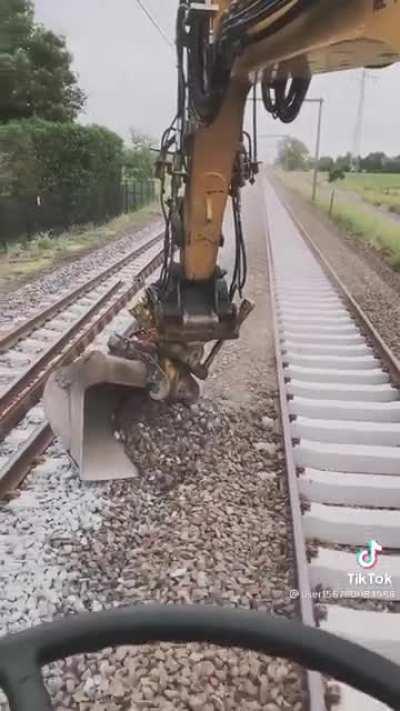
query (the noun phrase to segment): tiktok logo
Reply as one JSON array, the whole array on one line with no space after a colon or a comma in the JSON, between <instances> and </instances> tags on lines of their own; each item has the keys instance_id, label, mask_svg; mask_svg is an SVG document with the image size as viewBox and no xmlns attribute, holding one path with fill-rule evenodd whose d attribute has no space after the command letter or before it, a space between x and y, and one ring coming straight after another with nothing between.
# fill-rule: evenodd
<instances>
[{"instance_id":1,"label":"tiktok logo","mask_svg":"<svg viewBox=\"0 0 400 711\"><path fill-rule=\"evenodd\" d=\"M371 569L375 567L378 561L378 554L383 551L383 547L376 541L372 539L373 540L368 541L368 545L366 549L362 549L358 551L356 556L358 564L365 569Z\"/></svg>"}]
</instances>

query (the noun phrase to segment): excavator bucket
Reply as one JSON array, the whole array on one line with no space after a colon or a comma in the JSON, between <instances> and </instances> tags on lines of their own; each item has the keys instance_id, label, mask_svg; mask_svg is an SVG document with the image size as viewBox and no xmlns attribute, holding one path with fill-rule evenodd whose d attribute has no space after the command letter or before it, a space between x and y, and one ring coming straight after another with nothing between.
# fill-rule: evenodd
<instances>
[{"instance_id":1,"label":"excavator bucket","mask_svg":"<svg viewBox=\"0 0 400 711\"><path fill-rule=\"evenodd\" d=\"M118 404L128 388L145 388L148 384L148 372L145 363L138 360L130 360L96 351L92 351L77 359L74 363L52 373L46 385L44 393L44 404L46 415L55 434L59 436L65 448L79 468L81 479L89 481L127 479L137 476L136 468L126 455L123 447L116 437L115 431L114 414Z\"/></svg>"}]
</instances>

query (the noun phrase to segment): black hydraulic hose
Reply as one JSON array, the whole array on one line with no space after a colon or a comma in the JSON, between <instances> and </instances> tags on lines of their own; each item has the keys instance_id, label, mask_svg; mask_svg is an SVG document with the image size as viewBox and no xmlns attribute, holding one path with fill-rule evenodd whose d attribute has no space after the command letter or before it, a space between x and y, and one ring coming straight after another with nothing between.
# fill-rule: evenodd
<instances>
[{"instance_id":1,"label":"black hydraulic hose","mask_svg":"<svg viewBox=\"0 0 400 711\"><path fill-rule=\"evenodd\" d=\"M237 291L241 297L247 274L247 262L240 215L240 205L238 195L234 194L232 197L232 205L234 224L236 245L235 250L235 261L231 285L229 295L232 301Z\"/></svg>"},{"instance_id":2,"label":"black hydraulic hose","mask_svg":"<svg viewBox=\"0 0 400 711\"><path fill-rule=\"evenodd\" d=\"M311 74L307 64L304 62L298 66L299 76L292 76L290 67L279 67L278 76L273 78L270 69L264 72L262 83L262 97L265 109L272 114L275 118L279 118L283 123L291 123L298 115L302 107L308 91L311 81Z\"/></svg>"},{"instance_id":3,"label":"black hydraulic hose","mask_svg":"<svg viewBox=\"0 0 400 711\"><path fill-rule=\"evenodd\" d=\"M300 77L294 77L290 80L290 86L287 95L285 91L286 87L279 86L277 90L277 112L280 119L283 123L291 123L296 119L302 107L310 85L311 77L304 78Z\"/></svg>"}]
</instances>

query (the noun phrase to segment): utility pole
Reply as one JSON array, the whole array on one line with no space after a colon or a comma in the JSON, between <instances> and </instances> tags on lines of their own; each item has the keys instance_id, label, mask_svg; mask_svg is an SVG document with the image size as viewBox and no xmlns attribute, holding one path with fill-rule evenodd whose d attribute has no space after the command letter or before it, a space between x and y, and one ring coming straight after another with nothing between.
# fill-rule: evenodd
<instances>
[{"instance_id":1,"label":"utility pole","mask_svg":"<svg viewBox=\"0 0 400 711\"><path fill-rule=\"evenodd\" d=\"M257 73L256 75L256 79L254 83L253 90L253 98L252 96L253 106L252 118L253 126L253 143L254 141L253 150L253 160L256 164L258 161L258 126L257 117L258 119L257 110L257 99L258 101L257 92L258 85L257 78Z\"/></svg>"},{"instance_id":2,"label":"utility pole","mask_svg":"<svg viewBox=\"0 0 400 711\"><path fill-rule=\"evenodd\" d=\"M320 151L321 141L322 119L322 112L324 100L322 97L317 99L305 99L305 102L310 103L319 103L318 120L317 133L315 154L314 163L313 183L312 190L312 201L315 202L317 194L318 178L319 167Z\"/></svg>"},{"instance_id":3,"label":"utility pole","mask_svg":"<svg viewBox=\"0 0 400 711\"><path fill-rule=\"evenodd\" d=\"M319 104L316 144L314 161L315 161L313 178L312 195L312 199L315 203L317 193L319 165L321 143L322 123L322 116L324 100L323 98L312 98L304 100L304 103ZM258 137L261 138L269 138L288 137L288 134L266 134ZM258 101L262 101L262 99L253 96L252 99L254 103L253 105Z\"/></svg>"},{"instance_id":4,"label":"utility pole","mask_svg":"<svg viewBox=\"0 0 400 711\"><path fill-rule=\"evenodd\" d=\"M363 127L366 93L366 84L368 76L366 68L363 68L361 76L360 96L354 133L353 144L352 163L355 170L359 170L360 166L360 162L362 139L362 131Z\"/></svg>"}]
</instances>

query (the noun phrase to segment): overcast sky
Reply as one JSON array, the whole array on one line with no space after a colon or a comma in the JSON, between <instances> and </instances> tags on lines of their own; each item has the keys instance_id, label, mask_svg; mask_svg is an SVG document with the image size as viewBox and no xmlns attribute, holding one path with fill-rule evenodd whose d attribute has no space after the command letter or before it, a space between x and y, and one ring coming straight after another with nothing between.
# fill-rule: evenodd
<instances>
[{"instance_id":1,"label":"overcast sky","mask_svg":"<svg viewBox=\"0 0 400 711\"><path fill-rule=\"evenodd\" d=\"M161 37L143 13L135 0L34 0L37 19L55 31L65 35L74 58L74 68L79 76L80 85L88 95L87 108L81 120L105 125L127 138L130 125L158 139L174 113L176 77L174 52ZM367 96L362 137L362 153L380 149L391 155L400 154L400 66L371 72L367 87ZM314 78L309 96L325 98L322 153L335 155L352 149L360 90L360 72L346 72L334 75ZM303 140L311 150L314 146L316 127L316 106L310 105L304 107L301 117L290 127L281 125L266 115L260 105L260 127L263 134L289 133ZM173 42L175 12L178 0L143 0ZM272 139L262 139L261 144L264 157L270 156L276 141Z\"/></svg>"}]
</instances>

